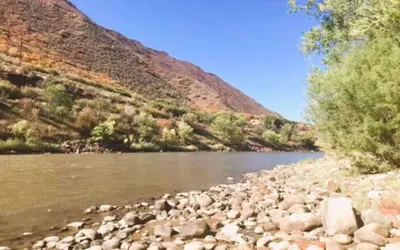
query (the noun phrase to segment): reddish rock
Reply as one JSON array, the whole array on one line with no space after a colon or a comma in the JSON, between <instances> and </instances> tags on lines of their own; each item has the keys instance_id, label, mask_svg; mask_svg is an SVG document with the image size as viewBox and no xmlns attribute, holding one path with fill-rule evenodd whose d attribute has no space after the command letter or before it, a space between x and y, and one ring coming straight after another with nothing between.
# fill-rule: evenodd
<instances>
[{"instance_id":1,"label":"reddish rock","mask_svg":"<svg viewBox=\"0 0 400 250\"><path fill-rule=\"evenodd\" d=\"M222 226L221 221L221 220L214 218L208 218L210 219L206 219L205 221L209 226L212 231L218 231L216 230Z\"/></svg>"},{"instance_id":2,"label":"reddish rock","mask_svg":"<svg viewBox=\"0 0 400 250\"><path fill-rule=\"evenodd\" d=\"M380 202L380 208L382 213L389 215L400 215L400 203L394 201L386 198L383 198Z\"/></svg>"},{"instance_id":3,"label":"reddish rock","mask_svg":"<svg viewBox=\"0 0 400 250\"><path fill-rule=\"evenodd\" d=\"M337 183L333 181L329 181L327 187L328 192L331 193L339 193L341 192L340 185Z\"/></svg>"},{"instance_id":4,"label":"reddish rock","mask_svg":"<svg viewBox=\"0 0 400 250\"><path fill-rule=\"evenodd\" d=\"M312 245L317 246L323 249L325 249L325 245L326 245L324 242L316 241L300 240L298 240L293 243L295 244L301 248L302 250L306 250L308 247Z\"/></svg>"}]
</instances>

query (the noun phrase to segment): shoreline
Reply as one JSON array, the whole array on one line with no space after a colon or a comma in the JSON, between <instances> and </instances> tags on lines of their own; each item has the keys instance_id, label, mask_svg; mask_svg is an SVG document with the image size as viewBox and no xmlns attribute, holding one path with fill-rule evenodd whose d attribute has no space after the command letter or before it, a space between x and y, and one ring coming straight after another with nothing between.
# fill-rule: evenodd
<instances>
[{"instance_id":1,"label":"shoreline","mask_svg":"<svg viewBox=\"0 0 400 250\"><path fill-rule=\"evenodd\" d=\"M143 202L123 207L103 206L87 209L84 217L93 217L95 224L80 221L70 224L58 233L52 231L53 235L40 240L34 235L20 238L10 246L13 250L25 247L41 248L76 249L113 249L136 250L148 248L155 249L215 250L268 248L275 249L305 249L311 245L316 249L365 249L357 246L371 244L362 234L378 234L379 241L372 244L382 247L391 243L400 242L400 204L395 190L400 190L400 171L393 171L386 174L362 176L348 176L343 172L349 167L347 162L338 162L324 158L317 160L302 162L290 165L279 165L270 170L244 174L241 180L235 183L216 185L205 191L193 191L164 196L154 202ZM337 219L336 214L343 216ZM371 232L375 227L380 229Z\"/></svg>"}]
</instances>

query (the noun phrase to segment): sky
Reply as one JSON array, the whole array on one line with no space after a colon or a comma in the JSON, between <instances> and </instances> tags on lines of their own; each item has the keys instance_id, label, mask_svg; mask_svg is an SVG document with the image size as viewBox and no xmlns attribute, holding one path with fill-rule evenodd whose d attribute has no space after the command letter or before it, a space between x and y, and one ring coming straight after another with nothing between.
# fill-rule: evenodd
<instances>
[{"instance_id":1,"label":"sky","mask_svg":"<svg viewBox=\"0 0 400 250\"><path fill-rule=\"evenodd\" d=\"M299 48L302 33L310 28L314 21L305 15L288 13L287 0L112 0L71 0L76 6L98 24L117 31L132 39L137 40L146 46L155 49L164 51L175 58L188 61L199 66L204 70L215 74L260 103L267 108L277 112L288 119L300 121L304 121L304 109L306 102L307 76L312 66L317 64L316 60L302 55Z\"/></svg>"}]
</instances>

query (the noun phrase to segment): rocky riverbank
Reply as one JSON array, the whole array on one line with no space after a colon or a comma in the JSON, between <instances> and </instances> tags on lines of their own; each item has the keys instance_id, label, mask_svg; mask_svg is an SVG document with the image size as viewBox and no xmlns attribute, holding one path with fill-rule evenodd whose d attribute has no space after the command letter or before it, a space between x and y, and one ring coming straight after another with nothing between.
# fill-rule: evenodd
<instances>
[{"instance_id":1,"label":"rocky riverbank","mask_svg":"<svg viewBox=\"0 0 400 250\"><path fill-rule=\"evenodd\" d=\"M391 250L400 249L400 171L395 171L385 174L353 177L346 174L349 165L345 162L323 159L287 166L278 166L272 170L246 174L241 182L215 186L206 191L194 191L172 195L166 194L151 204L143 202L123 207L109 205L87 208L84 212L85 216L102 216L102 221L88 224L84 221L71 222L58 234L22 244L13 248L27 247L31 249L74 249L109 250L113 249L130 250L176 250L222 250L235 249L242 250L261 249L316 250L320 249L335 250L348 249L361 250L380 249ZM9 247L0 247L0 250L7 250ZM32 236L26 233L27 239Z\"/></svg>"}]
</instances>

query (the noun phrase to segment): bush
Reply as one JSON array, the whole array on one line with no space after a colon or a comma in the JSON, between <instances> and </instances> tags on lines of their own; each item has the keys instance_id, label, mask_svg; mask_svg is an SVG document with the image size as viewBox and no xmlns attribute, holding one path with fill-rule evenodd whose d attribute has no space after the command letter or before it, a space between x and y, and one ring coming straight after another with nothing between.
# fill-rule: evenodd
<instances>
[{"instance_id":1,"label":"bush","mask_svg":"<svg viewBox=\"0 0 400 250\"><path fill-rule=\"evenodd\" d=\"M11 126L11 130L13 134L17 137L21 139L28 140L30 131L30 125L28 121L26 120L22 120L18 122Z\"/></svg>"},{"instance_id":2,"label":"bush","mask_svg":"<svg viewBox=\"0 0 400 250\"><path fill-rule=\"evenodd\" d=\"M230 112L222 113L217 114L212 124L213 128L222 138L224 140L229 143L236 144L242 143L244 139L244 126L246 122L245 118L241 115Z\"/></svg>"},{"instance_id":3,"label":"bush","mask_svg":"<svg viewBox=\"0 0 400 250\"><path fill-rule=\"evenodd\" d=\"M280 129L280 133L283 137L283 140L287 142L291 140L294 130L294 129L293 125L289 123L285 123Z\"/></svg>"},{"instance_id":4,"label":"bush","mask_svg":"<svg viewBox=\"0 0 400 250\"><path fill-rule=\"evenodd\" d=\"M281 135L271 130L266 130L263 134L262 136L264 141L268 146L273 147L277 147L281 145L283 139Z\"/></svg>"},{"instance_id":5,"label":"bush","mask_svg":"<svg viewBox=\"0 0 400 250\"><path fill-rule=\"evenodd\" d=\"M18 139L14 139L0 140L0 153L8 153L11 151L15 151L20 153L37 152L57 152L59 151L58 146L59 145L47 143L42 143L30 141L25 141L21 139L17 138Z\"/></svg>"},{"instance_id":6,"label":"bush","mask_svg":"<svg viewBox=\"0 0 400 250\"><path fill-rule=\"evenodd\" d=\"M396 40L379 38L368 44L343 57L340 63L332 63L328 71L316 70L310 77L308 116L315 125L319 140L326 149L332 149L348 156L358 151L361 155L370 155L374 160L366 160L369 164L356 164L361 173L376 172L366 165L381 164L400 167L400 80L398 76L400 71L400 47Z\"/></svg>"},{"instance_id":7,"label":"bush","mask_svg":"<svg viewBox=\"0 0 400 250\"><path fill-rule=\"evenodd\" d=\"M171 145L173 146L178 144L179 140L179 138L177 134L175 129L169 129L165 127L162 132L162 136L163 140L166 144Z\"/></svg>"},{"instance_id":8,"label":"bush","mask_svg":"<svg viewBox=\"0 0 400 250\"><path fill-rule=\"evenodd\" d=\"M106 120L108 121L102 123L95 127L93 129L91 133L92 136L91 139L96 142L101 142L106 143L114 140L116 135L115 130L115 126L116 122L112 120Z\"/></svg>"},{"instance_id":9,"label":"bush","mask_svg":"<svg viewBox=\"0 0 400 250\"><path fill-rule=\"evenodd\" d=\"M141 141L138 143L132 143L130 147L131 149L135 151L152 152L158 152L161 150L160 146L154 143L150 142L147 142Z\"/></svg>"},{"instance_id":10,"label":"bush","mask_svg":"<svg viewBox=\"0 0 400 250\"><path fill-rule=\"evenodd\" d=\"M46 83L45 93L45 97L48 104L49 108L50 111L55 113L58 116L62 118L66 117L72 109L73 105L73 101L72 97L67 91L65 86L61 84Z\"/></svg>"},{"instance_id":11,"label":"bush","mask_svg":"<svg viewBox=\"0 0 400 250\"><path fill-rule=\"evenodd\" d=\"M275 131L275 132L279 131L284 124L284 121L281 119L275 116L265 116L264 121L264 125L265 129Z\"/></svg>"},{"instance_id":12,"label":"bush","mask_svg":"<svg viewBox=\"0 0 400 250\"><path fill-rule=\"evenodd\" d=\"M311 135L305 134L303 135L293 135L293 139L297 144L299 146L303 148L313 150L317 148L315 144L315 137L314 139Z\"/></svg>"},{"instance_id":13,"label":"bush","mask_svg":"<svg viewBox=\"0 0 400 250\"><path fill-rule=\"evenodd\" d=\"M0 100L11 99L16 99L21 97L21 92L19 88L12 84L7 81L4 81L0 80Z\"/></svg>"},{"instance_id":14,"label":"bush","mask_svg":"<svg viewBox=\"0 0 400 250\"><path fill-rule=\"evenodd\" d=\"M76 126L84 131L91 131L100 121L100 115L97 111L90 108L90 107L87 106L77 113L75 123Z\"/></svg>"},{"instance_id":15,"label":"bush","mask_svg":"<svg viewBox=\"0 0 400 250\"><path fill-rule=\"evenodd\" d=\"M184 121L183 120L178 123L178 133L180 138L185 142L186 142L192 138L193 136L193 131L194 131L192 127Z\"/></svg>"},{"instance_id":16,"label":"bush","mask_svg":"<svg viewBox=\"0 0 400 250\"><path fill-rule=\"evenodd\" d=\"M187 113L182 116L182 121L186 122L187 123L192 125L197 123L197 118L196 114L189 112L191 113Z\"/></svg>"},{"instance_id":17,"label":"bush","mask_svg":"<svg viewBox=\"0 0 400 250\"><path fill-rule=\"evenodd\" d=\"M134 123L136 126L141 139L144 140L150 140L154 137L153 136L157 134L157 130L158 130L155 119L149 114L145 113L146 112L141 112L140 114L135 116L134 119Z\"/></svg>"}]
</instances>

